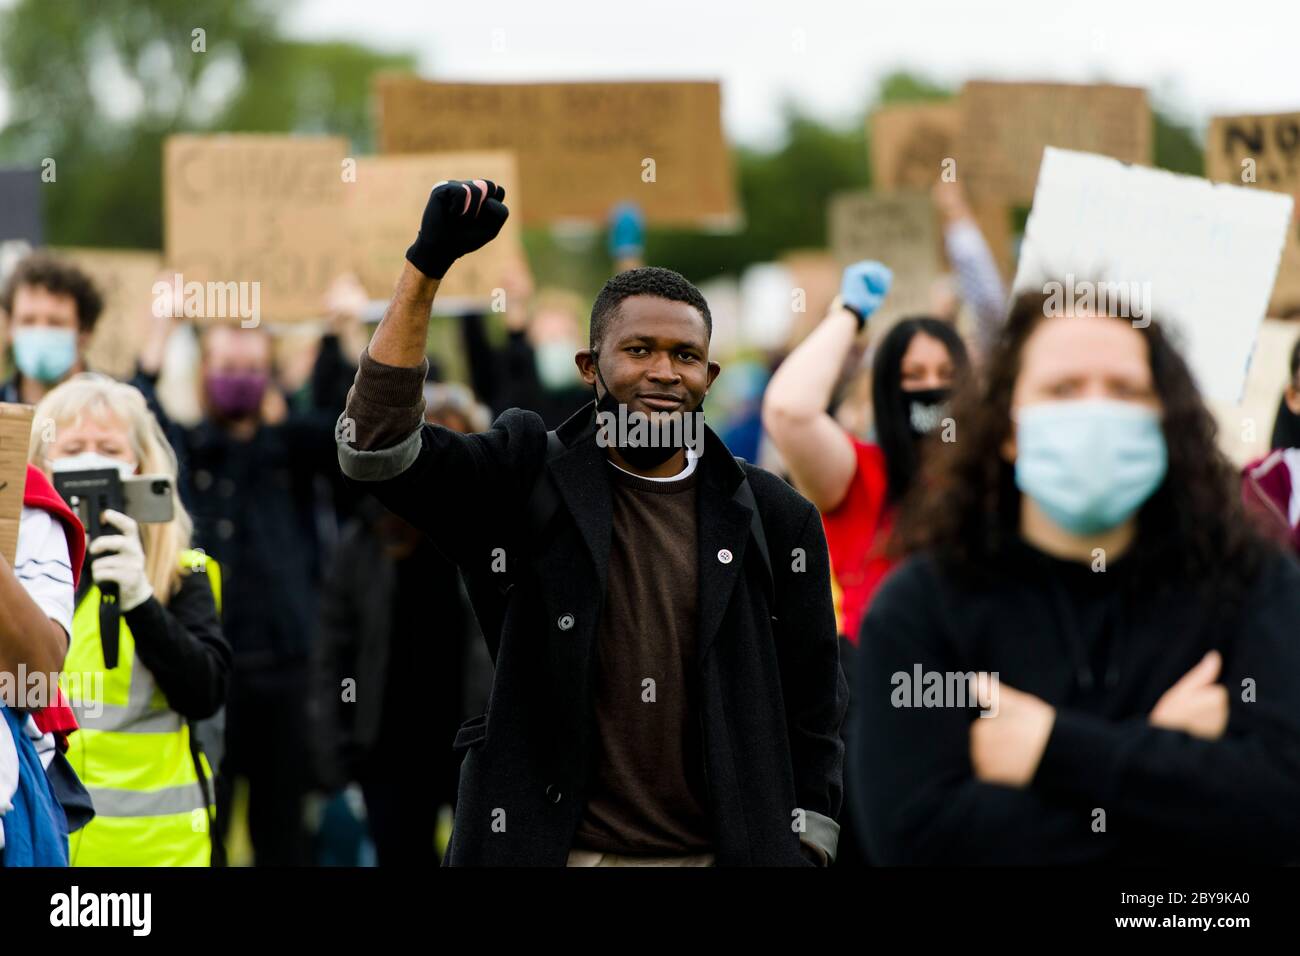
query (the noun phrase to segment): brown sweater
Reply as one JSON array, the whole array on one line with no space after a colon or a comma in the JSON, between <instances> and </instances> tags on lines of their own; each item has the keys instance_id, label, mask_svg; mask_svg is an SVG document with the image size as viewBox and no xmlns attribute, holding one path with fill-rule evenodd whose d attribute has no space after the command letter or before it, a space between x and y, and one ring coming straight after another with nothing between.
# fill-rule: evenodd
<instances>
[{"instance_id":1,"label":"brown sweater","mask_svg":"<svg viewBox=\"0 0 1300 956\"><path fill-rule=\"evenodd\" d=\"M696 532L696 487L699 469L685 478L667 482L644 480L609 465L613 496L613 524L606 599L596 639L596 750L589 799L574 842L579 848L626 854L666 854L696 852L712 847L695 686L698 619Z\"/></svg>"}]
</instances>

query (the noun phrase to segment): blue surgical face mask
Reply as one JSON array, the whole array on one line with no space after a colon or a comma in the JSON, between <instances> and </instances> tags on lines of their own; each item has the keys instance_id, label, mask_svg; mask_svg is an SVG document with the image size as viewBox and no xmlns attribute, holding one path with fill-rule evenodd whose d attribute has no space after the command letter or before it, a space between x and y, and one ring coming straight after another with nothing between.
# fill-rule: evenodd
<instances>
[{"instance_id":1,"label":"blue surgical face mask","mask_svg":"<svg viewBox=\"0 0 1300 956\"><path fill-rule=\"evenodd\" d=\"M1167 469L1167 450L1158 413L1135 403L1103 399L1046 402L1022 407L1017 414L1015 479L1018 488L1033 499L1054 523L1076 535L1091 535L1118 526L1134 514L1162 483Z\"/></svg>"},{"instance_id":2,"label":"blue surgical face mask","mask_svg":"<svg viewBox=\"0 0 1300 956\"><path fill-rule=\"evenodd\" d=\"M76 360L77 340L75 331L68 329L45 327L18 328L14 334L14 361L20 372L27 377L47 384L59 381L71 368Z\"/></svg>"}]
</instances>

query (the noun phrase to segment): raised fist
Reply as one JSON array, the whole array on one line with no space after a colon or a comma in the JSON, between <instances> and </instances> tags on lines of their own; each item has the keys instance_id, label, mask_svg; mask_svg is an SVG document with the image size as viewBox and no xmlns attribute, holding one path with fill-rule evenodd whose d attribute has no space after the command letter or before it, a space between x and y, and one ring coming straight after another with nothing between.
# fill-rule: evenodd
<instances>
[{"instance_id":1,"label":"raised fist","mask_svg":"<svg viewBox=\"0 0 1300 956\"><path fill-rule=\"evenodd\" d=\"M505 189L489 180L445 181L434 186L425 208L418 237L406 252L406 259L428 278L441 279L456 259L480 248L496 236L508 217L508 209L503 203Z\"/></svg>"},{"instance_id":2,"label":"raised fist","mask_svg":"<svg viewBox=\"0 0 1300 956\"><path fill-rule=\"evenodd\" d=\"M858 316L861 325L880 306L887 294L892 282L892 271L878 261L865 260L848 266L842 274L841 294L843 305Z\"/></svg>"}]
</instances>

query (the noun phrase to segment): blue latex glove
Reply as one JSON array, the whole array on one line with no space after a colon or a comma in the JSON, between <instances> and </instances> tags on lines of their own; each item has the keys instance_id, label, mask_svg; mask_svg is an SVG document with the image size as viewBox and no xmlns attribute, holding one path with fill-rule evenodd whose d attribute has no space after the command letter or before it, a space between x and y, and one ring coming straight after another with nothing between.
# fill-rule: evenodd
<instances>
[{"instance_id":1,"label":"blue latex glove","mask_svg":"<svg viewBox=\"0 0 1300 956\"><path fill-rule=\"evenodd\" d=\"M644 249L645 235L644 217L639 207L633 203L620 203L611 212L608 242L609 254L615 259L640 257Z\"/></svg>"},{"instance_id":2,"label":"blue latex glove","mask_svg":"<svg viewBox=\"0 0 1300 956\"><path fill-rule=\"evenodd\" d=\"M892 283L892 271L879 261L867 260L849 265L843 273L840 293L843 305L857 316L861 325L879 308L886 296Z\"/></svg>"}]
</instances>

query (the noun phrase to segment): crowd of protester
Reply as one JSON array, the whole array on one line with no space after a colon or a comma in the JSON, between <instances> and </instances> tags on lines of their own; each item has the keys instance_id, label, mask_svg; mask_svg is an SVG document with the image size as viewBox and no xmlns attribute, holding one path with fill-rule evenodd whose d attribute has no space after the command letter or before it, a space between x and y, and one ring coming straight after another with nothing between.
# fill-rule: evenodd
<instances>
[{"instance_id":1,"label":"crowd of protester","mask_svg":"<svg viewBox=\"0 0 1300 956\"><path fill-rule=\"evenodd\" d=\"M16 560L0 560L0 671L64 674L44 701L0 705L0 860L6 865L256 865L498 863L818 864L1166 862L1210 857L1300 863L1300 340L1292 351L1269 454L1236 469L1218 451L1215 422L1160 321L1141 328L1107 311L1053 314L1042 295L1009 296L995 261L955 183L934 189L957 296L877 330L893 279L887 261L851 264L824 319L770 361L772 372L694 447L656 458L626 447L590 466L593 413L620 408L696 410L730 356L709 354L709 305L686 279L644 263L644 226L634 206L613 212L609 248L614 274L587 315L573 291L535 288L526 261L501 278L507 309L453 315L466 382L443 381L449 357L426 354L424 331L440 277L496 231L460 222L445 190L464 189L488 219L507 215L499 187L451 183L435 190L380 330L362 324L367 296L343 276L323 303L319 334L295 339L293 363L277 355L275 332L216 322L191 331L164 301L126 382L98 373L85 357L104 301L74 264L38 250L13 268L0 292L11 369L2 400L36 406ZM95 469L167 478L176 491L169 520L146 523L110 509L93 539L56 490L60 475ZM996 674L995 692L956 706L912 706L911 675ZM171 336L193 333L199 344L191 401L177 402L159 387ZM102 635L104 593L121 612L117 638ZM516 563L504 588L485 571L495 559ZM955 315L963 302L974 320L963 336Z\"/></svg>"}]
</instances>

